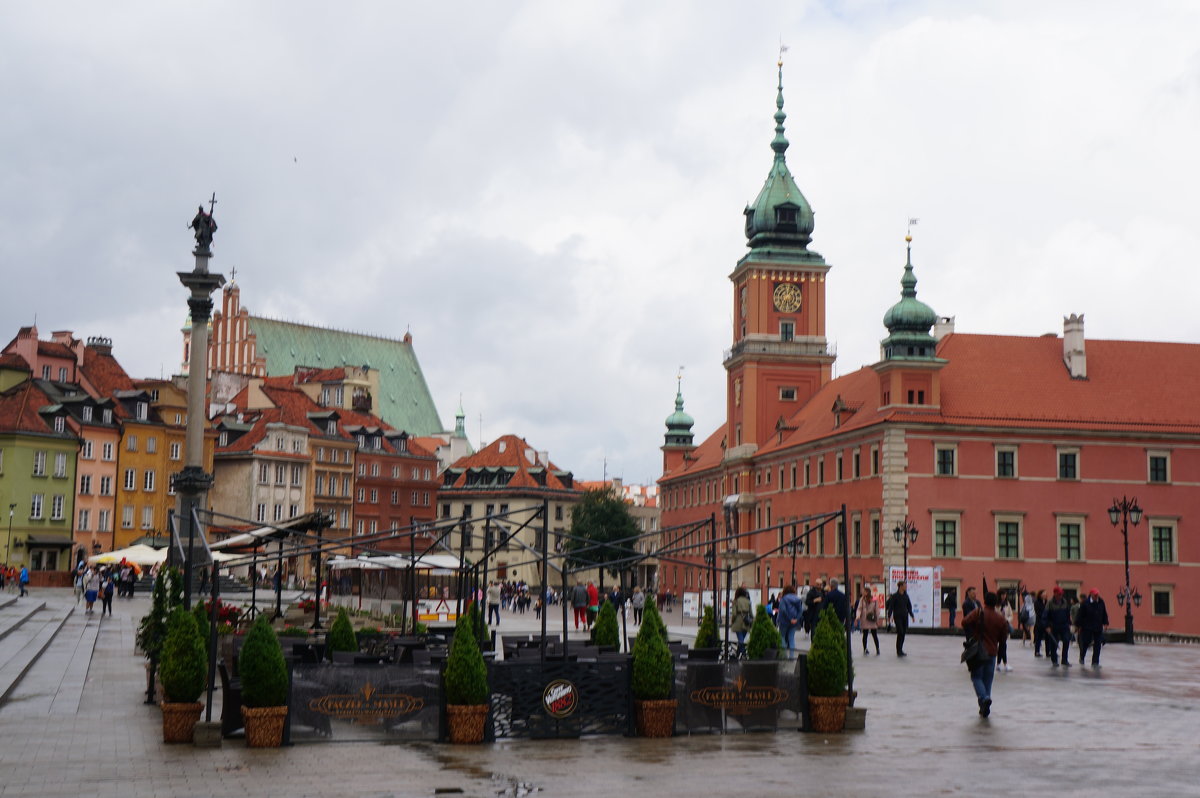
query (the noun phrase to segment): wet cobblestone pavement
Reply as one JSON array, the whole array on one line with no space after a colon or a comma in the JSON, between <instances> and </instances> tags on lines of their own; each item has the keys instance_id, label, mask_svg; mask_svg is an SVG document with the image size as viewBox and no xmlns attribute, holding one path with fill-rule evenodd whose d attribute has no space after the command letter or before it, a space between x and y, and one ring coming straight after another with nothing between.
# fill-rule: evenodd
<instances>
[{"instance_id":1,"label":"wet cobblestone pavement","mask_svg":"<svg viewBox=\"0 0 1200 798\"><path fill-rule=\"evenodd\" d=\"M326 743L263 751L246 749L242 741L227 741L217 750L162 745L159 710L143 704L144 668L133 650L133 632L147 605L144 599L116 603L113 619L69 617L62 633L0 709L0 796L252 796L256 795L483 796L757 795L887 796L924 795L1200 796L1200 645L1112 645L1104 648L1102 670L1078 666L1055 669L1018 643L1009 649L1013 672L996 674L993 715L980 719L956 638L910 635L904 660L891 653L891 637L883 637L883 656L856 657L858 705L868 708L866 730L833 736L791 732L681 737L668 740L604 737L573 741L508 741L473 748L434 744ZM533 630L533 615L502 621L500 630ZM38 599L66 607L71 603L69 592L46 591ZM82 670L77 658L91 653L90 665Z\"/></svg>"}]
</instances>

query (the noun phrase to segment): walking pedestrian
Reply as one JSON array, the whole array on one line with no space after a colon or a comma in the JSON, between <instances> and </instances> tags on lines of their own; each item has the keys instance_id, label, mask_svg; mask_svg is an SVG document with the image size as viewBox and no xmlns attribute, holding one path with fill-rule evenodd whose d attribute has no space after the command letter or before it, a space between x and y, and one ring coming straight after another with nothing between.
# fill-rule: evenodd
<instances>
[{"instance_id":1,"label":"walking pedestrian","mask_svg":"<svg viewBox=\"0 0 1200 798\"><path fill-rule=\"evenodd\" d=\"M1051 659L1053 667L1058 668L1060 647L1063 667L1070 667L1069 654L1069 647L1072 635L1071 628L1070 606L1061 587L1054 586L1052 598L1048 603L1040 623L1045 633L1047 654Z\"/></svg>"},{"instance_id":2,"label":"walking pedestrian","mask_svg":"<svg viewBox=\"0 0 1200 798\"><path fill-rule=\"evenodd\" d=\"M987 655L986 659L971 670L971 679L977 698L979 715L986 718L990 715L992 700L991 692L999 643L1007 633L1008 626L1002 615L996 611L998 600L996 593L986 592L984 600L984 607L975 609L963 618L963 626L967 633L980 641Z\"/></svg>"},{"instance_id":3,"label":"walking pedestrian","mask_svg":"<svg viewBox=\"0 0 1200 798\"><path fill-rule=\"evenodd\" d=\"M20 596L23 597L28 594L28 587L30 579L28 568L23 565L20 570L19 577Z\"/></svg>"},{"instance_id":4,"label":"walking pedestrian","mask_svg":"<svg viewBox=\"0 0 1200 798\"><path fill-rule=\"evenodd\" d=\"M571 604L573 611L574 626L576 631L580 630L581 620L586 630L587 625L588 590L586 585L581 581L577 581L571 593Z\"/></svg>"},{"instance_id":5,"label":"walking pedestrian","mask_svg":"<svg viewBox=\"0 0 1200 798\"><path fill-rule=\"evenodd\" d=\"M594 582L589 580L586 588L588 597L587 612L586 617L587 623L585 628L590 630L594 624L599 610L599 592Z\"/></svg>"},{"instance_id":6,"label":"walking pedestrian","mask_svg":"<svg viewBox=\"0 0 1200 798\"><path fill-rule=\"evenodd\" d=\"M821 612L824 607L824 582L819 577L808 591L804 599L803 629L811 635L815 629Z\"/></svg>"},{"instance_id":7,"label":"walking pedestrian","mask_svg":"<svg viewBox=\"0 0 1200 798\"><path fill-rule=\"evenodd\" d=\"M101 578L98 570L94 569L89 569L84 578L85 613L91 616L94 612L94 604L97 599L101 585Z\"/></svg>"},{"instance_id":8,"label":"walking pedestrian","mask_svg":"<svg viewBox=\"0 0 1200 798\"><path fill-rule=\"evenodd\" d=\"M110 617L112 616L112 603L116 587L114 576L111 570L107 570L102 573L101 579L102 617L106 614Z\"/></svg>"},{"instance_id":9,"label":"walking pedestrian","mask_svg":"<svg viewBox=\"0 0 1200 798\"><path fill-rule=\"evenodd\" d=\"M880 648L878 634L878 606L869 585L863 585L862 593L856 605L855 615L862 637L863 655L869 654L868 645L868 634L873 638L876 655L880 656Z\"/></svg>"},{"instance_id":10,"label":"walking pedestrian","mask_svg":"<svg viewBox=\"0 0 1200 798\"><path fill-rule=\"evenodd\" d=\"M1100 668L1100 651L1104 643L1105 629L1109 623L1105 604L1098 590L1093 587L1081 605L1076 619L1079 630L1079 662L1082 666L1090 646L1092 651L1091 664L1093 668Z\"/></svg>"},{"instance_id":11,"label":"walking pedestrian","mask_svg":"<svg viewBox=\"0 0 1200 798\"><path fill-rule=\"evenodd\" d=\"M790 656L794 649L794 638L796 630L800 627L805 611L804 605L799 598L794 585L788 585L784 589L779 601L777 616L777 623L783 636L786 648Z\"/></svg>"},{"instance_id":12,"label":"walking pedestrian","mask_svg":"<svg viewBox=\"0 0 1200 798\"><path fill-rule=\"evenodd\" d=\"M746 652L745 641L748 633L753 624L753 606L747 589L743 586L739 586L736 591L732 609L732 620L730 627L737 637L738 642L737 649L737 655L740 659Z\"/></svg>"},{"instance_id":13,"label":"walking pedestrian","mask_svg":"<svg viewBox=\"0 0 1200 798\"><path fill-rule=\"evenodd\" d=\"M634 588L630 602L633 609L634 617L634 623L639 626L642 622L646 597L640 586Z\"/></svg>"},{"instance_id":14,"label":"walking pedestrian","mask_svg":"<svg viewBox=\"0 0 1200 798\"><path fill-rule=\"evenodd\" d=\"M1008 662L1007 650L1009 639L1013 630L1013 612L1011 606L1008 602L1008 594L1005 589L998 592L998 610L1006 622L1008 631L1000 640L998 645L996 670L1008 673L1013 671Z\"/></svg>"},{"instance_id":15,"label":"walking pedestrian","mask_svg":"<svg viewBox=\"0 0 1200 798\"><path fill-rule=\"evenodd\" d=\"M1033 631L1036 626L1034 619L1036 618L1033 594L1027 590L1022 590L1021 595L1022 605L1018 617L1022 639L1022 647L1026 646L1031 640L1033 636Z\"/></svg>"},{"instance_id":16,"label":"walking pedestrian","mask_svg":"<svg viewBox=\"0 0 1200 798\"><path fill-rule=\"evenodd\" d=\"M498 581L494 580L489 584L486 592L487 602L487 623L491 624L494 615L496 625L500 625L500 614L502 598L502 589Z\"/></svg>"},{"instance_id":17,"label":"walking pedestrian","mask_svg":"<svg viewBox=\"0 0 1200 798\"><path fill-rule=\"evenodd\" d=\"M1038 658L1042 657L1042 651L1043 643L1046 643L1047 656L1050 648L1046 642L1046 635L1042 620L1045 613L1047 602L1045 589L1037 590L1034 598L1033 628L1034 656Z\"/></svg>"},{"instance_id":18,"label":"walking pedestrian","mask_svg":"<svg viewBox=\"0 0 1200 798\"><path fill-rule=\"evenodd\" d=\"M907 595L907 588L906 581L902 580L897 583L896 591L889 599L886 607L887 615L896 628L896 653L898 657L908 656L903 649L910 618L915 620L915 616L910 599Z\"/></svg>"}]
</instances>

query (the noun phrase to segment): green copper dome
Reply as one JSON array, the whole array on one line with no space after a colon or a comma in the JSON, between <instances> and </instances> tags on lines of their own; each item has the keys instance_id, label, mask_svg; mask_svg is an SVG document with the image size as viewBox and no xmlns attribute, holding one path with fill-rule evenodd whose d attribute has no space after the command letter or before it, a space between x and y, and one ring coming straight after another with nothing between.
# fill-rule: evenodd
<instances>
[{"instance_id":1,"label":"green copper dome","mask_svg":"<svg viewBox=\"0 0 1200 798\"><path fill-rule=\"evenodd\" d=\"M890 335L883 341L884 359L925 359L935 357L936 341L929 332L938 319L934 310L916 298L917 281L911 261L911 244L909 244L907 260L901 282L901 299L884 314L883 322Z\"/></svg>"},{"instance_id":2,"label":"green copper dome","mask_svg":"<svg viewBox=\"0 0 1200 798\"><path fill-rule=\"evenodd\" d=\"M814 226L813 210L796 184L786 164L785 153L790 145L784 134L784 122L786 118L782 89L782 62L779 68L775 136L770 145L775 154L771 169L756 200L745 209L745 230L750 248L777 247L805 249L810 241Z\"/></svg>"},{"instance_id":3,"label":"green copper dome","mask_svg":"<svg viewBox=\"0 0 1200 798\"><path fill-rule=\"evenodd\" d=\"M694 419L684 411L684 402L680 387L675 400L675 411L666 419L665 423L667 430L665 441L667 445L691 445L693 441L692 428L694 424Z\"/></svg>"}]
</instances>

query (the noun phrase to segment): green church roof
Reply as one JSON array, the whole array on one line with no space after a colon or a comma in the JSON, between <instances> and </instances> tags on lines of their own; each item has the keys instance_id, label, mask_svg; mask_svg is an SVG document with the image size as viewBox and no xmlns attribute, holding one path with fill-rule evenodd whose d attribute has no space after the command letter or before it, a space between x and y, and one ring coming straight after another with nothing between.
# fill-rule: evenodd
<instances>
[{"instance_id":1,"label":"green church roof","mask_svg":"<svg viewBox=\"0 0 1200 798\"><path fill-rule=\"evenodd\" d=\"M291 374L298 365L317 368L368 367L379 371L380 395L375 399L373 412L394 427L418 437L444 431L410 340L397 340L251 316L250 327L256 337L258 353L266 358L267 373L274 375Z\"/></svg>"},{"instance_id":2,"label":"green church roof","mask_svg":"<svg viewBox=\"0 0 1200 798\"><path fill-rule=\"evenodd\" d=\"M889 336L882 342L886 359L931 359L935 357L936 341L929 331L939 318L934 310L916 298L917 281L911 259L911 243L909 243L906 263L901 283L901 299L884 314L883 322L889 331Z\"/></svg>"}]
</instances>

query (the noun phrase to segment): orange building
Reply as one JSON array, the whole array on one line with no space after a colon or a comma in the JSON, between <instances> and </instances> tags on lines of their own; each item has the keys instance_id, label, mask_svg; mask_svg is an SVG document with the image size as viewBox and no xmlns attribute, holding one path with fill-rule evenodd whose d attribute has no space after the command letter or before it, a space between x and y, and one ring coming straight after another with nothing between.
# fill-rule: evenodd
<instances>
[{"instance_id":1,"label":"orange building","mask_svg":"<svg viewBox=\"0 0 1200 798\"><path fill-rule=\"evenodd\" d=\"M1124 627L1117 596L1126 586L1125 526L1111 523L1108 510L1115 500L1136 497L1145 516L1128 528L1129 579L1140 603L1134 610L1137 631L1200 635L1200 620L1182 609L1200 601L1200 540L1190 526L1200 520L1200 413L1192 399L1200 390L1200 344L1085 340L1083 316L1066 316L1062 336L963 335L918 299L911 249L902 273L900 301L885 312L880 362L831 380L823 289L830 266L808 247L814 227L812 211L786 168L782 86L780 81L773 163L763 190L745 213L749 251L733 270L734 343L726 354L727 410L725 422L696 446L681 393L667 422L661 495L663 528L712 517L720 530L761 531L728 545L723 561L738 565L805 534L788 522L845 507L850 574L844 573L840 531L833 525L812 532L800 550L783 550L738 573L740 580L773 591L792 580L803 585L818 577L841 577L850 584L884 583L888 567L922 568L941 589L934 601L959 602L965 587L981 583L1004 587L1099 589L1108 604L1112 628ZM671 568L659 585L679 592L705 583L704 570ZM894 532L908 521L918 532L905 546ZM940 626L950 619L934 605L932 622Z\"/></svg>"}]
</instances>

